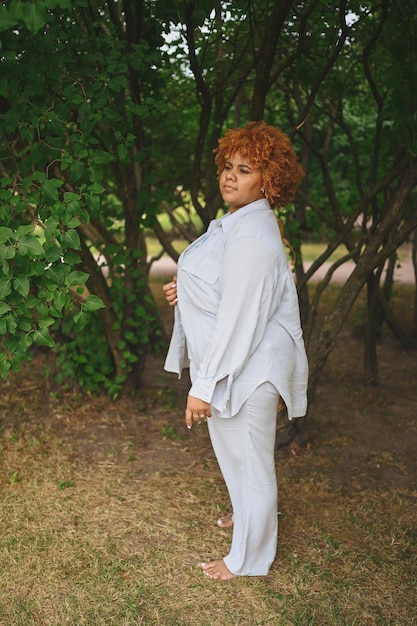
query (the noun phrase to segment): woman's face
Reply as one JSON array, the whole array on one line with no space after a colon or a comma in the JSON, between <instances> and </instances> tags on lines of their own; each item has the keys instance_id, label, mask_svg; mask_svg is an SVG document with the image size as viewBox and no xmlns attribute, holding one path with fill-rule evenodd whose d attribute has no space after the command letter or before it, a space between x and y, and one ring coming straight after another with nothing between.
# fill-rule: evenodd
<instances>
[{"instance_id":1,"label":"woman's face","mask_svg":"<svg viewBox=\"0 0 417 626\"><path fill-rule=\"evenodd\" d=\"M219 182L220 191L224 201L229 205L231 213L254 201L261 199L263 195L261 191L262 185L262 177L261 170L255 166L253 162L247 158L243 159L237 151L226 162L223 170L220 175Z\"/></svg>"}]
</instances>

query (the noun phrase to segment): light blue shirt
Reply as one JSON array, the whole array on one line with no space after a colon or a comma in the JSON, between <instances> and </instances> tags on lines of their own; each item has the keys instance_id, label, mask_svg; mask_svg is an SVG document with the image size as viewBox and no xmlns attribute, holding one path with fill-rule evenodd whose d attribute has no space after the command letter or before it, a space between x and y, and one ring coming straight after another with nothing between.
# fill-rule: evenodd
<instances>
[{"instance_id":1,"label":"light blue shirt","mask_svg":"<svg viewBox=\"0 0 417 626\"><path fill-rule=\"evenodd\" d=\"M258 386L267 381L273 383L286 404L289 419L306 415L308 366L301 329L297 292L275 216L267 200L259 200L211 222L207 232L190 245L179 258L177 276L178 303L175 307L173 332L164 368L181 376L184 367L190 367L191 395L209 403L221 413L221 417L232 417Z\"/></svg>"}]
</instances>

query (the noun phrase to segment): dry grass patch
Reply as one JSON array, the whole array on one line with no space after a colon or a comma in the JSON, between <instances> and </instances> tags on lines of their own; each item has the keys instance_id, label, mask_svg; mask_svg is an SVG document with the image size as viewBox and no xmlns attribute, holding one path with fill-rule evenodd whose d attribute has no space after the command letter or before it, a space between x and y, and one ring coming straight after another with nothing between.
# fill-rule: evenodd
<instances>
[{"instance_id":1,"label":"dry grass patch","mask_svg":"<svg viewBox=\"0 0 417 626\"><path fill-rule=\"evenodd\" d=\"M100 458L94 463L75 456L70 444L53 434L26 425L18 434L4 430L1 441L1 491L2 501L0 557L0 623L8 626L55 625L217 625L279 624L296 626L403 624L409 626L414 620L416 565L415 498L412 493L360 491L347 496L335 491L317 471L317 457L310 453L278 459L281 510L279 554L270 575L265 578L243 578L224 584L205 579L197 563L226 553L231 532L219 530L214 523L228 500L205 435L200 435L201 456L171 470L154 471L145 479L140 462ZM186 444L181 441L164 440L168 448Z\"/></svg>"}]
</instances>

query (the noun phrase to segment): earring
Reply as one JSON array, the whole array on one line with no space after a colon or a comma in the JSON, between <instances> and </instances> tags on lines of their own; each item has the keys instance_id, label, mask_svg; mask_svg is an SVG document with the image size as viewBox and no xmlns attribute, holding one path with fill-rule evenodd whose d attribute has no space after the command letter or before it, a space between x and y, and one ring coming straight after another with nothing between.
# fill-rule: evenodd
<instances>
[{"instance_id":1,"label":"earring","mask_svg":"<svg viewBox=\"0 0 417 626\"><path fill-rule=\"evenodd\" d=\"M265 195L265 189L263 188L261 188L261 191L262 195Z\"/></svg>"}]
</instances>

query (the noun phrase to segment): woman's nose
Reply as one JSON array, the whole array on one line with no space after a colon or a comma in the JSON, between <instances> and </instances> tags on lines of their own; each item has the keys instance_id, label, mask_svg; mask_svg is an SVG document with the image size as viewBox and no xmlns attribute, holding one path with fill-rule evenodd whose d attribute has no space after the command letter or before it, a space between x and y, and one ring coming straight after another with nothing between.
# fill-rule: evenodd
<instances>
[{"instance_id":1,"label":"woman's nose","mask_svg":"<svg viewBox=\"0 0 417 626\"><path fill-rule=\"evenodd\" d=\"M230 169L231 170L227 170L226 174L226 178L230 180L233 180L235 178L235 174L234 170Z\"/></svg>"}]
</instances>

